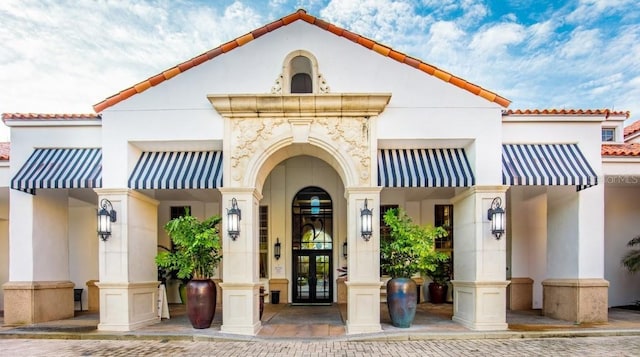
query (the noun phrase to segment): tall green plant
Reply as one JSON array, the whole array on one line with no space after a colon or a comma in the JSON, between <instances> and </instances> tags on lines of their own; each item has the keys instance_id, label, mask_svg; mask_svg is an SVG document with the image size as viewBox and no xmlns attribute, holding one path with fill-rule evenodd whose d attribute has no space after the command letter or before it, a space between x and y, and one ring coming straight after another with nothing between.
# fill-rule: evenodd
<instances>
[{"instance_id":1,"label":"tall green plant","mask_svg":"<svg viewBox=\"0 0 640 357\"><path fill-rule=\"evenodd\" d=\"M161 267L175 271L178 278L183 279L204 279L210 277L222 258L218 225L221 220L221 216L213 216L201 221L187 213L186 215L173 219L166 224L164 228L174 244L174 250L170 252L161 252L156 257L156 264Z\"/></svg>"},{"instance_id":2,"label":"tall green plant","mask_svg":"<svg viewBox=\"0 0 640 357\"><path fill-rule=\"evenodd\" d=\"M631 249L621 260L622 265L628 269L631 273L635 273L640 271L640 249ZM636 236L636 237L629 241L627 245L629 247L640 246L640 236Z\"/></svg>"},{"instance_id":3,"label":"tall green plant","mask_svg":"<svg viewBox=\"0 0 640 357\"><path fill-rule=\"evenodd\" d=\"M383 220L389 226L391 239L381 240L381 265L384 271L388 272L393 277L410 277L418 273L425 273L435 270L439 261L447 260L447 254L435 251L435 239L446 236L447 232L442 227L422 226L414 223L403 209L394 208L386 211Z\"/></svg>"}]
</instances>

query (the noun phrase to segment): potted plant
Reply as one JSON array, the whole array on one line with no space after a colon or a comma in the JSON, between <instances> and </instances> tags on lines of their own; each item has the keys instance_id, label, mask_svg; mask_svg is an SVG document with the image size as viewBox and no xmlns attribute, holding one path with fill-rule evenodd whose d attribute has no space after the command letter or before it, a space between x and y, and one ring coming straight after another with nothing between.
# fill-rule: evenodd
<instances>
[{"instance_id":1,"label":"potted plant","mask_svg":"<svg viewBox=\"0 0 640 357\"><path fill-rule=\"evenodd\" d=\"M168 222L164 227L174 244L174 250L161 252L156 257L156 264L163 268L176 271L176 276L181 279L192 278L187 284L187 311L190 322L194 328L209 328L215 314L216 298L216 285L210 278L221 259L221 244L217 225L221 220L220 216L213 216L204 220L200 220L192 216L187 210L186 215L175 218Z\"/></svg>"},{"instance_id":2,"label":"potted plant","mask_svg":"<svg viewBox=\"0 0 640 357\"><path fill-rule=\"evenodd\" d=\"M447 232L441 227L423 226L414 223L403 209L394 208L385 212L384 220L390 231L390 238L381 241L381 268L390 275L391 279L387 283L387 305L393 325L397 327L410 327L415 315L417 300L417 285L411 278L418 273L424 273L435 270L438 262L446 259L446 254L436 251L434 243L436 238L446 236Z\"/></svg>"},{"instance_id":3,"label":"potted plant","mask_svg":"<svg viewBox=\"0 0 640 357\"><path fill-rule=\"evenodd\" d=\"M186 304L186 286L190 279L191 281L191 275L184 278L178 278L177 274L177 270L166 268L158 265L158 279L162 284L167 285L170 280L179 281L178 289L180 300L182 304ZM163 250L169 252L175 251L176 247L169 248L165 246L161 245L157 245L158 248Z\"/></svg>"},{"instance_id":4,"label":"potted plant","mask_svg":"<svg viewBox=\"0 0 640 357\"><path fill-rule=\"evenodd\" d=\"M631 249L621 260L622 265L630 272L633 273L640 271L640 249ZM640 246L640 236L636 236L636 237L629 241L627 244L628 247Z\"/></svg>"},{"instance_id":5,"label":"potted plant","mask_svg":"<svg viewBox=\"0 0 640 357\"><path fill-rule=\"evenodd\" d=\"M427 271L426 274L432 281L428 286L429 298L430 303L439 304L446 302L446 298L448 289L448 283L451 279L451 259L447 256L446 258L437 262L436 267L433 271Z\"/></svg>"}]
</instances>

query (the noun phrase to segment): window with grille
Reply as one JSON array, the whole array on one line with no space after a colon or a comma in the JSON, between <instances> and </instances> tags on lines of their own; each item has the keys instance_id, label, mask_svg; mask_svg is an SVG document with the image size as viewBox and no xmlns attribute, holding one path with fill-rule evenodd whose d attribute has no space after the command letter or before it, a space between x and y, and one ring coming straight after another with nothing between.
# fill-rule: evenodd
<instances>
[{"instance_id":1,"label":"window with grille","mask_svg":"<svg viewBox=\"0 0 640 357\"><path fill-rule=\"evenodd\" d=\"M260 278L266 278L268 269L267 270L268 260L268 206L260 206L259 209L259 270Z\"/></svg>"},{"instance_id":2,"label":"window with grille","mask_svg":"<svg viewBox=\"0 0 640 357\"><path fill-rule=\"evenodd\" d=\"M615 129L613 128L602 128L602 132L601 130L602 136L602 141L605 142L610 142L615 141Z\"/></svg>"}]
</instances>

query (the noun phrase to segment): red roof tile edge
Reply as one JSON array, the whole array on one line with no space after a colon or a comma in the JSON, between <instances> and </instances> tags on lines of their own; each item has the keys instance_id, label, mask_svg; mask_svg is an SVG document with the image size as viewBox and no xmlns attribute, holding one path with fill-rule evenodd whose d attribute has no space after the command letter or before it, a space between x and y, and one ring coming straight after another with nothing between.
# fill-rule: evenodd
<instances>
[{"instance_id":1,"label":"red roof tile edge","mask_svg":"<svg viewBox=\"0 0 640 357\"><path fill-rule=\"evenodd\" d=\"M614 156L621 157L619 156L630 157L640 157L640 143L625 143L621 144L602 144L601 151L601 156Z\"/></svg>"},{"instance_id":2,"label":"red roof tile edge","mask_svg":"<svg viewBox=\"0 0 640 357\"><path fill-rule=\"evenodd\" d=\"M10 142L0 142L0 161L6 161L10 159Z\"/></svg>"},{"instance_id":3,"label":"red roof tile edge","mask_svg":"<svg viewBox=\"0 0 640 357\"><path fill-rule=\"evenodd\" d=\"M630 117L630 111L612 111L608 109L514 109L511 109L503 111L503 115L603 115L607 118L610 116L626 116L626 119Z\"/></svg>"},{"instance_id":4,"label":"red roof tile edge","mask_svg":"<svg viewBox=\"0 0 640 357\"><path fill-rule=\"evenodd\" d=\"M83 114L61 113L57 114L37 113L3 113L2 118L3 122L9 120L92 120L101 119L101 115L93 113L91 114Z\"/></svg>"},{"instance_id":5,"label":"red roof tile edge","mask_svg":"<svg viewBox=\"0 0 640 357\"><path fill-rule=\"evenodd\" d=\"M640 132L640 120L637 120L628 126L624 128L624 137L626 138L632 136L637 133Z\"/></svg>"},{"instance_id":6,"label":"red roof tile edge","mask_svg":"<svg viewBox=\"0 0 640 357\"><path fill-rule=\"evenodd\" d=\"M363 36L358 35L307 14L305 10L301 9L293 13L239 37L203 54L197 56L134 85L94 105L94 110L98 113L128 98L132 95L140 93L167 80L176 75L205 62L221 54L225 53L245 44L266 33L299 20L305 21L331 33L357 43L382 55L408 65L464 89L489 101L506 108L510 105L511 101L479 86L468 82L461 78L397 51Z\"/></svg>"}]
</instances>

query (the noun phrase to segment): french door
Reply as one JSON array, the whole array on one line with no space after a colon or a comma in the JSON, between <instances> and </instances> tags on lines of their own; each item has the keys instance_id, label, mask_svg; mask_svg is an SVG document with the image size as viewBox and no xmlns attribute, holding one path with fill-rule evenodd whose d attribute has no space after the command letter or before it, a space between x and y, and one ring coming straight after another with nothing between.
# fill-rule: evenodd
<instances>
[{"instance_id":1,"label":"french door","mask_svg":"<svg viewBox=\"0 0 640 357\"><path fill-rule=\"evenodd\" d=\"M293 302L305 304L319 304L332 303L332 276L331 272L332 268L331 255L331 251L299 251L294 253L294 259L295 263L293 267L294 277L294 287Z\"/></svg>"},{"instance_id":2,"label":"french door","mask_svg":"<svg viewBox=\"0 0 640 357\"><path fill-rule=\"evenodd\" d=\"M332 237L333 223L332 201L328 193L319 187L307 187L298 192L293 200L292 212L292 302L299 304L331 304L333 300L333 266L332 262L333 250L333 241Z\"/></svg>"}]
</instances>

